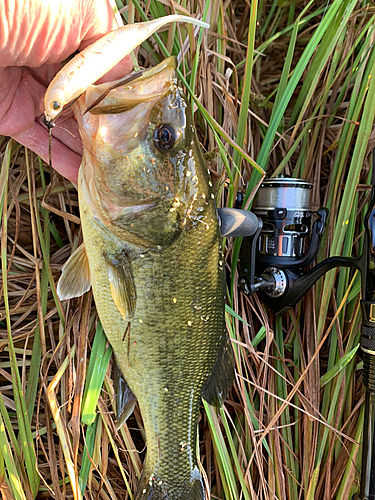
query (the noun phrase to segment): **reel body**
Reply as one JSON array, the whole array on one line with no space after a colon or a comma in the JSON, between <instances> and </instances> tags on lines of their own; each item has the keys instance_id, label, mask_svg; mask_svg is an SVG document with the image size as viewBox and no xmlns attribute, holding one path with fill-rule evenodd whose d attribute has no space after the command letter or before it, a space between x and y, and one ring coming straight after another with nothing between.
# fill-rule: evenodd
<instances>
[{"instance_id":1,"label":"reel body","mask_svg":"<svg viewBox=\"0 0 375 500\"><path fill-rule=\"evenodd\" d=\"M278 313L282 313L297 302L311 284L306 283L306 273L304 268L312 263L318 254L328 215L328 209L322 208L315 213L311 209L311 194L313 185L301 179L279 177L279 178L265 180L260 187L253 208L253 212L259 219L262 226L259 234L243 239L240 257L241 264L240 271L240 282L245 294L251 294L258 290L265 293L264 300ZM312 223L314 215L316 220Z\"/></svg>"},{"instance_id":2,"label":"reel body","mask_svg":"<svg viewBox=\"0 0 375 500\"><path fill-rule=\"evenodd\" d=\"M311 204L311 192L313 185L300 179L282 178L264 180L259 189L256 203L253 208L254 214L261 218L263 222L262 230L259 236L257 248L257 261L269 265L275 265L275 256L278 262L286 264L292 259L300 259L306 252L312 217Z\"/></svg>"}]
</instances>

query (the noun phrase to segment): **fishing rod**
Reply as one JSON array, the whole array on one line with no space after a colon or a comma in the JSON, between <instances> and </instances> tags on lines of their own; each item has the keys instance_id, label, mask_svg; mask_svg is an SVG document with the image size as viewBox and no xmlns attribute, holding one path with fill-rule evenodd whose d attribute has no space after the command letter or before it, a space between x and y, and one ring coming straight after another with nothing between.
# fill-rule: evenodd
<instances>
[{"instance_id":1,"label":"fishing rod","mask_svg":"<svg viewBox=\"0 0 375 500\"><path fill-rule=\"evenodd\" d=\"M322 276L331 269L343 267L356 269L361 273L362 307L361 347L363 354L363 383L365 387L365 414L363 432L362 463L360 492L352 500L375 500L375 302L375 149L374 147L371 183L371 198L365 218L364 244L362 254L356 257L345 257L337 256L328 258L306 271L307 266L312 265L318 254L328 218L328 209L320 208L315 214L311 208L311 194L313 185L301 179L281 177L264 180L259 189L251 212L238 209L220 208L218 212L222 236L243 236L240 258L240 286L247 296L261 291L264 300L279 316L295 305L316 282Z\"/></svg>"}]
</instances>

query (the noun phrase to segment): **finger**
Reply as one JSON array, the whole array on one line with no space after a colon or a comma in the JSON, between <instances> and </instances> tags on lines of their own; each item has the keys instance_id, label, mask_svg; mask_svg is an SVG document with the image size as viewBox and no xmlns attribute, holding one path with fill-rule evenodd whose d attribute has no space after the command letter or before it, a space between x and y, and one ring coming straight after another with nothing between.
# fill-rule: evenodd
<instances>
[{"instance_id":1,"label":"finger","mask_svg":"<svg viewBox=\"0 0 375 500\"><path fill-rule=\"evenodd\" d=\"M114 14L108 0L55 0L51 1L37 0L16 0L18 1L4 0L5 4L0 11L0 67L13 66L26 66L37 68L43 65L61 62L77 50L89 45L108 32L118 27Z\"/></svg>"},{"instance_id":2,"label":"finger","mask_svg":"<svg viewBox=\"0 0 375 500\"><path fill-rule=\"evenodd\" d=\"M83 12L78 0L67 1L63 0L46 1L34 0L21 0L15 1L5 0L5 8L1 9L0 16L0 23L2 27L0 31L0 51L2 55L0 63L1 66L25 66L38 67L44 64L48 64L62 61L78 48L86 31L82 17Z\"/></svg>"},{"instance_id":3,"label":"finger","mask_svg":"<svg viewBox=\"0 0 375 500\"><path fill-rule=\"evenodd\" d=\"M52 166L56 171L76 184L78 179L78 172L81 161L81 155L77 153L69 148L59 140L53 137L52 142ZM45 162L49 163L49 138L47 129L42 125L35 123L33 127L26 131L13 136L16 141L38 154Z\"/></svg>"},{"instance_id":4,"label":"finger","mask_svg":"<svg viewBox=\"0 0 375 500\"><path fill-rule=\"evenodd\" d=\"M77 154L82 155L82 143L81 138L79 134L78 124L76 120L72 117L72 112L69 110L71 112L66 114L56 121L55 125L52 129L52 137L57 140L64 145L69 149ZM42 115L36 119L38 124L45 128Z\"/></svg>"},{"instance_id":5,"label":"finger","mask_svg":"<svg viewBox=\"0 0 375 500\"><path fill-rule=\"evenodd\" d=\"M35 118L42 124L42 114L40 110L39 103L45 92L45 87L33 78L27 70L19 68L7 68L0 72L0 93L4 96L0 103L0 134L13 137L17 134L24 133L34 126ZM72 117L72 110L59 120L53 130L53 135L73 151L80 154L82 150L81 142L79 136L77 123Z\"/></svg>"},{"instance_id":6,"label":"finger","mask_svg":"<svg viewBox=\"0 0 375 500\"><path fill-rule=\"evenodd\" d=\"M108 0L80 0L83 15L82 22L83 28L82 35L82 43L79 50L83 50L87 46L93 43L98 37L102 36L108 32L116 29L119 27L112 8Z\"/></svg>"},{"instance_id":7,"label":"finger","mask_svg":"<svg viewBox=\"0 0 375 500\"><path fill-rule=\"evenodd\" d=\"M132 70L133 66L133 62L131 56L127 56L95 83L99 83L98 84L102 83L109 82L120 79L126 76Z\"/></svg>"},{"instance_id":8,"label":"finger","mask_svg":"<svg viewBox=\"0 0 375 500\"><path fill-rule=\"evenodd\" d=\"M40 97L45 93L45 88L30 75L26 69L12 67L10 68L0 68L0 134L5 135L12 136L16 133L23 132L32 126L36 116L40 115L39 106Z\"/></svg>"}]
</instances>

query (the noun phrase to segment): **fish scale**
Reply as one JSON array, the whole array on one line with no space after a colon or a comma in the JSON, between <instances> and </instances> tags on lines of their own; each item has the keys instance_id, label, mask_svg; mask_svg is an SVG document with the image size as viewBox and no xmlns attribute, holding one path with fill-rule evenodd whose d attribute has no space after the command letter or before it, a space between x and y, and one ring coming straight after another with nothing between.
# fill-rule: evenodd
<instances>
[{"instance_id":1,"label":"fish scale","mask_svg":"<svg viewBox=\"0 0 375 500\"><path fill-rule=\"evenodd\" d=\"M198 416L201 396L216 405L225 394L233 381L233 358L225 328L223 258L215 205L211 191L208 173L182 92L175 79L175 61L171 59L152 70L152 86L159 77L162 83L155 89L156 97L127 106L126 93L121 94L121 113L106 110L102 115L95 108L85 115L85 97L74 106L84 146L84 160L79 173L79 200L85 251L79 250L79 259L71 257L72 266L79 261L81 269L70 269L69 261L64 268L58 289L61 298L78 295L79 290L69 290L68 272L82 273L81 294L91 284L100 319L121 371L138 401L144 424L147 448L146 461L135 500L201 500L205 498L196 456ZM159 145L158 130L161 140L174 140L170 150ZM148 80L144 73L141 87L146 89ZM79 288L80 279L75 276L74 285ZM137 123L142 123L142 130L137 131ZM87 270L84 264L84 251L87 259Z\"/></svg>"}]
</instances>

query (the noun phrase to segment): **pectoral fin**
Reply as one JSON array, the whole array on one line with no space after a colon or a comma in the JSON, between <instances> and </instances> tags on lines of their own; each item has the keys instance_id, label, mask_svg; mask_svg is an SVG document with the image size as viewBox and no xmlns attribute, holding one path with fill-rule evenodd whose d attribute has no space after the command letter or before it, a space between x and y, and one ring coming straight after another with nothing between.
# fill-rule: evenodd
<instances>
[{"instance_id":1,"label":"pectoral fin","mask_svg":"<svg viewBox=\"0 0 375 500\"><path fill-rule=\"evenodd\" d=\"M57 286L57 293L61 301L81 296L90 289L91 285L90 280L90 274L88 261L84 244L83 244L78 247L65 264L62 269L62 273Z\"/></svg>"},{"instance_id":2,"label":"pectoral fin","mask_svg":"<svg viewBox=\"0 0 375 500\"><path fill-rule=\"evenodd\" d=\"M234 358L233 351L228 334L226 334L224 341L222 350L219 354L212 371L211 375L204 384L202 390L202 397L210 404L216 406L221 406L223 403L234 381Z\"/></svg>"},{"instance_id":3,"label":"pectoral fin","mask_svg":"<svg viewBox=\"0 0 375 500\"><path fill-rule=\"evenodd\" d=\"M127 319L132 316L135 308L136 300L136 290L131 266L124 252L114 257L110 255L106 255L107 274L110 285L111 292L113 300L124 319Z\"/></svg>"}]
</instances>

